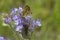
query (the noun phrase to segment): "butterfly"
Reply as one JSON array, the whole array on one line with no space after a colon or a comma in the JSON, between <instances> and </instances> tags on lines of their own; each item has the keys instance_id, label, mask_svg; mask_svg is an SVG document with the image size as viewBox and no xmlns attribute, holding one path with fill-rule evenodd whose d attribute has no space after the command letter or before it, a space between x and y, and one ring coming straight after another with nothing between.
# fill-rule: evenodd
<instances>
[{"instance_id":1,"label":"butterfly","mask_svg":"<svg viewBox=\"0 0 60 40\"><path fill-rule=\"evenodd\" d=\"M23 9L22 15L25 16L32 14L32 13L30 8L27 4Z\"/></svg>"}]
</instances>

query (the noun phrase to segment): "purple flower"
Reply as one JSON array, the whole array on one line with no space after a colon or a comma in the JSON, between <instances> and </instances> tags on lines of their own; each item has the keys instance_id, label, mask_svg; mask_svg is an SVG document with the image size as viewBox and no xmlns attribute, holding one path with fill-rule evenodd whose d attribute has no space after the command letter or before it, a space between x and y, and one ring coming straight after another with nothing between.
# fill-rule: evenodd
<instances>
[{"instance_id":1,"label":"purple flower","mask_svg":"<svg viewBox=\"0 0 60 40\"><path fill-rule=\"evenodd\" d=\"M19 25L19 20L17 20L19 19L15 20L15 25Z\"/></svg>"},{"instance_id":2,"label":"purple flower","mask_svg":"<svg viewBox=\"0 0 60 40\"><path fill-rule=\"evenodd\" d=\"M37 19L36 24L36 26L41 26L41 23L39 19Z\"/></svg>"},{"instance_id":3,"label":"purple flower","mask_svg":"<svg viewBox=\"0 0 60 40\"><path fill-rule=\"evenodd\" d=\"M4 37L0 37L0 40L5 40Z\"/></svg>"},{"instance_id":4,"label":"purple flower","mask_svg":"<svg viewBox=\"0 0 60 40\"><path fill-rule=\"evenodd\" d=\"M12 19L14 20L21 19L22 15L20 14L16 14L18 15L12 15Z\"/></svg>"},{"instance_id":5,"label":"purple flower","mask_svg":"<svg viewBox=\"0 0 60 40\"><path fill-rule=\"evenodd\" d=\"M12 18L14 21L18 19L17 15L13 15L15 16L12 16Z\"/></svg>"},{"instance_id":6,"label":"purple flower","mask_svg":"<svg viewBox=\"0 0 60 40\"><path fill-rule=\"evenodd\" d=\"M20 14L23 10L23 8L21 7L19 7L19 12Z\"/></svg>"},{"instance_id":7,"label":"purple flower","mask_svg":"<svg viewBox=\"0 0 60 40\"><path fill-rule=\"evenodd\" d=\"M16 31L21 31L23 27L23 25L20 25L16 26Z\"/></svg>"},{"instance_id":8,"label":"purple flower","mask_svg":"<svg viewBox=\"0 0 60 40\"><path fill-rule=\"evenodd\" d=\"M17 13L18 9L16 8L14 8L11 13L11 15L15 15Z\"/></svg>"},{"instance_id":9,"label":"purple flower","mask_svg":"<svg viewBox=\"0 0 60 40\"><path fill-rule=\"evenodd\" d=\"M17 15L18 19L21 19L22 15L20 14Z\"/></svg>"},{"instance_id":10,"label":"purple flower","mask_svg":"<svg viewBox=\"0 0 60 40\"><path fill-rule=\"evenodd\" d=\"M35 29L36 25L35 24L35 20L32 20L30 23L30 25L29 30L33 31Z\"/></svg>"},{"instance_id":11,"label":"purple flower","mask_svg":"<svg viewBox=\"0 0 60 40\"><path fill-rule=\"evenodd\" d=\"M28 23L29 23L32 17L31 15L27 16L25 18L27 22Z\"/></svg>"},{"instance_id":12,"label":"purple flower","mask_svg":"<svg viewBox=\"0 0 60 40\"><path fill-rule=\"evenodd\" d=\"M19 10L16 8L14 8L14 11L17 12Z\"/></svg>"},{"instance_id":13,"label":"purple flower","mask_svg":"<svg viewBox=\"0 0 60 40\"><path fill-rule=\"evenodd\" d=\"M32 20L30 23L30 25L29 30L34 31L34 30L37 26L41 26L41 24L39 20L39 19L35 20Z\"/></svg>"},{"instance_id":14,"label":"purple flower","mask_svg":"<svg viewBox=\"0 0 60 40\"><path fill-rule=\"evenodd\" d=\"M3 21L6 23L11 23L12 21L10 17L8 17Z\"/></svg>"},{"instance_id":15,"label":"purple flower","mask_svg":"<svg viewBox=\"0 0 60 40\"><path fill-rule=\"evenodd\" d=\"M29 20L33 17L30 15L25 17L28 21Z\"/></svg>"}]
</instances>

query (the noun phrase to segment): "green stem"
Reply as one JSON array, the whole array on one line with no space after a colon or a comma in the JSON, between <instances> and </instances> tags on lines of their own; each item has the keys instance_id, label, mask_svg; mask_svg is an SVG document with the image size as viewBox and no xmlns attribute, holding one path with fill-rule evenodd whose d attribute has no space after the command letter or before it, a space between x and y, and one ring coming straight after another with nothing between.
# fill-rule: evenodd
<instances>
[{"instance_id":1,"label":"green stem","mask_svg":"<svg viewBox=\"0 0 60 40\"><path fill-rule=\"evenodd\" d=\"M12 29L13 33L15 33L15 34L19 40L20 40L20 36L19 35L16 31L11 24L9 24L11 29Z\"/></svg>"}]
</instances>

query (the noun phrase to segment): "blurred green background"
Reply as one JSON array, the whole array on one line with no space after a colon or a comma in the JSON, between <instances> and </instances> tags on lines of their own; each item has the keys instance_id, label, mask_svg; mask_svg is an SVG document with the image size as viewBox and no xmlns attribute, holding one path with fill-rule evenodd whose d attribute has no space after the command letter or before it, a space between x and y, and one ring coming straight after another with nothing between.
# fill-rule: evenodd
<instances>
[{"instance_id":1,"label":"blurred green background","mask_svg":"<svg viewBox=\"0 0 60 40\"><path fill-rule=\"evenodd\" d=\"M25 4L29 5L31 7L32 13L34 19L40 18L41 19L41 23L42 23L41 29L37 30L34 31L31 37L31 40L60 40L60 0L24 0L25 2ZM4 26L3 24L2 15L1 17L2 12L5 13L10 13L12 8L17 7L19 7L22 2L22 0L0 0L0 36L4 36L10 38L12 38L14 40L18 40L17 35L16 37L15 33L13 33L10 27L9 26L9 25ZM24 2L23 1L23 3L24 3Z\"/></svg>"}]
</instances>

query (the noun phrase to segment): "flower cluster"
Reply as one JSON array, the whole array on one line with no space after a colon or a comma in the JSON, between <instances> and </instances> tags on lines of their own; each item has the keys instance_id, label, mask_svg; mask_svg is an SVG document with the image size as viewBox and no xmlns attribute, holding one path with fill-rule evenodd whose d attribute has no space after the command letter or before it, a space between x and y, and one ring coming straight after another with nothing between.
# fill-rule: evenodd
<instances>
[{"instance_id":1,"label":"flower cluster","mask_svg":"<svg viewBox=\"0 0 60 40\"><path fill-rule=\"evenodd\" d=\"M22 16L23 8L21 7L17 8L13 8L11 12L10 17L9 16L5 18L4 22L7 24L9 24L13 22L14 22L14 23L16 30L16 31L21 32L23 30L24 26L22 25L28 25L28 30L32 30L31 31L35 29L37 26L41 26L40 20L39 19L35 20L32 20L32 15L29 15L24 17Z\"/></svg>"}]
</instances>

